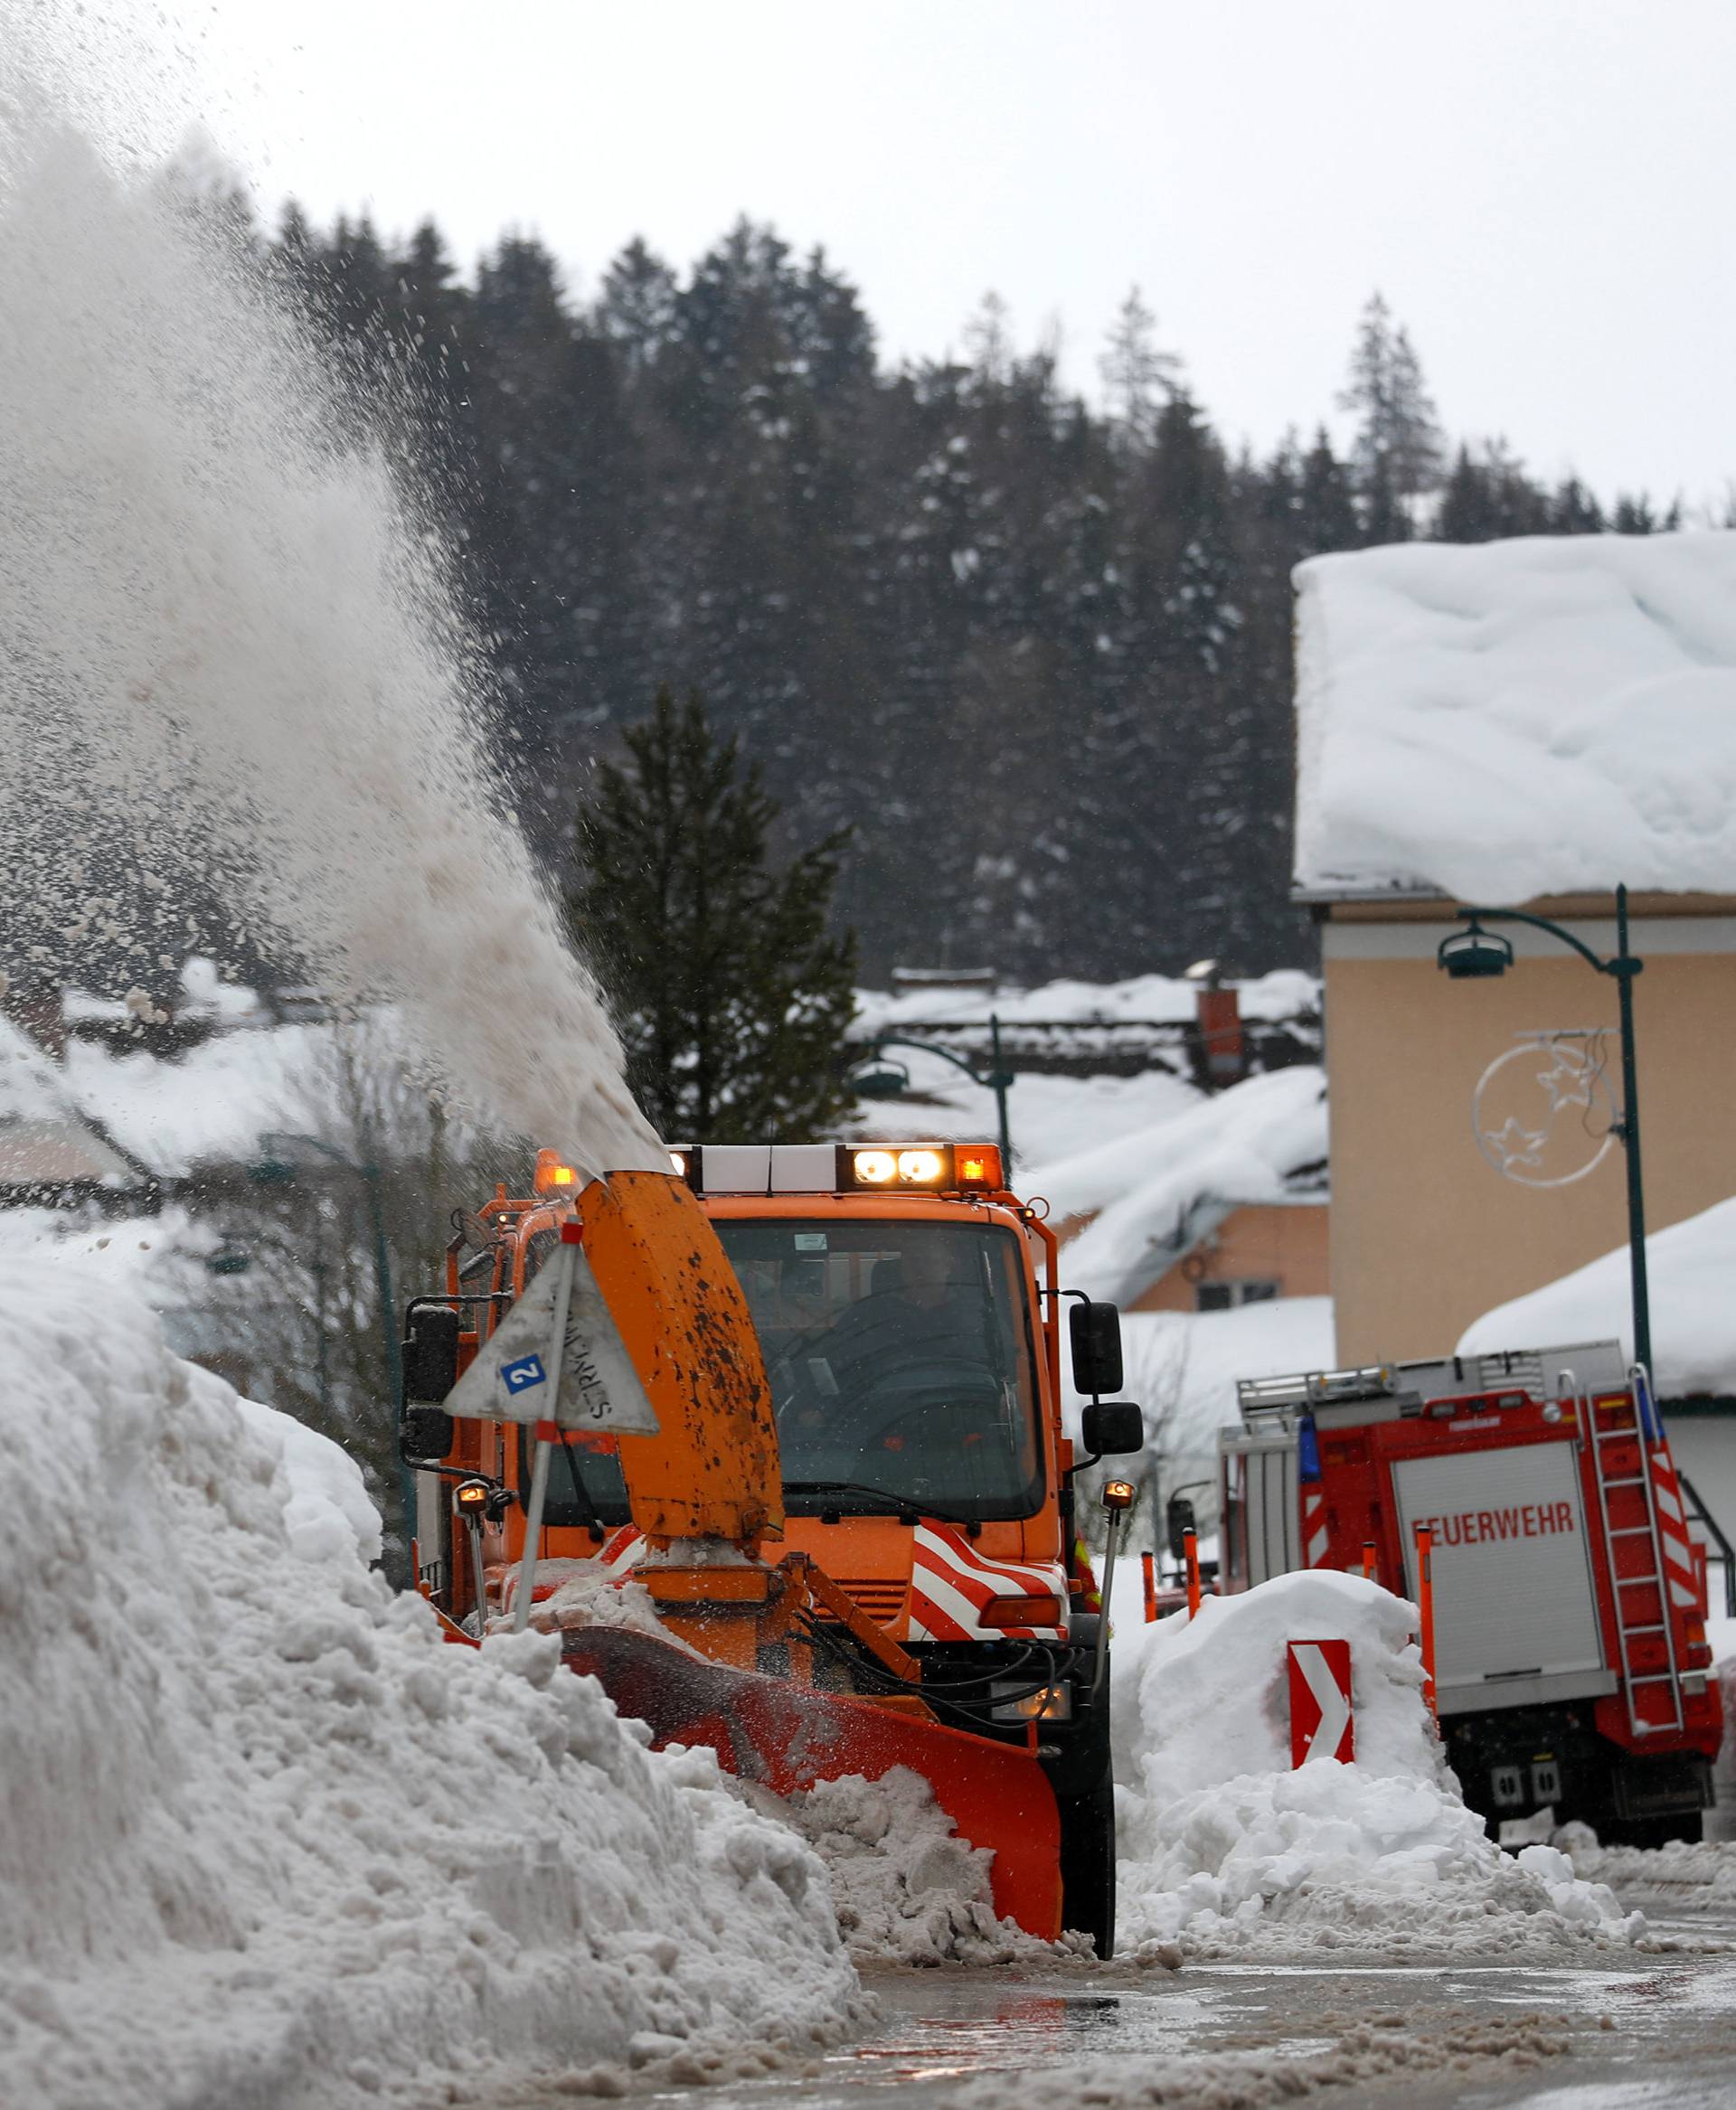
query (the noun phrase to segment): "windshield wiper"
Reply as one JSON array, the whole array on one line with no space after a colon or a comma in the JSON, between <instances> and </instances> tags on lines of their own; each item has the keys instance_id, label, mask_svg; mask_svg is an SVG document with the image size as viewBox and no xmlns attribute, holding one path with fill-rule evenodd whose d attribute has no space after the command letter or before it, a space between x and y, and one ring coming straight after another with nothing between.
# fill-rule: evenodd
<instances>
[{"instance_id":1,"label":"windshield wiper","mask_svg":"<svg viewBox=\"0 0 1736 2110\"><path fill-rule=\"evenodd\" d=\"M854 1494L886 1502L893 1512L912 1517L928 1516L963 1526L975 1527L982 1521L929 1503L926 1499L910 1497L887 1489L846 1480L791 1481L785 1483L785 1494L828 1493Z\"/></svg>"}]
</instances>

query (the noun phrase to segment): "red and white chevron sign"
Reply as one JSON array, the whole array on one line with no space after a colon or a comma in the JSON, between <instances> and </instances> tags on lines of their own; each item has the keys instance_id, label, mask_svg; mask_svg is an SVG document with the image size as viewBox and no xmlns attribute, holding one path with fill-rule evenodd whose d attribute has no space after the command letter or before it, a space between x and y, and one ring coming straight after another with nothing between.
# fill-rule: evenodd
<instances>
[{"instance_id":1,"label":"red and white chevron sign","mask_svg":"<svg viewBox=\"0 0 1736 2110\"><path fill-rule=\"evenodd\" d=\"M1313 1759L1330 1757L1347 1763L1354 1759L1351 1648L1346 1639L1288 1643L1288 1676L1291 1723L1292 1766L1298 1767Z\"/></svg>"}]
</instances>

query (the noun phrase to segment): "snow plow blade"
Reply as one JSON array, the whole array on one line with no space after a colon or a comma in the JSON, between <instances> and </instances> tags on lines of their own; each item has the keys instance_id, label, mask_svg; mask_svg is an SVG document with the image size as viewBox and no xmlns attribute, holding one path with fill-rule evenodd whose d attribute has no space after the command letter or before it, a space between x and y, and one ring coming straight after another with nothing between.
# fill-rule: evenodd
<instances>
[{"instance_id":1,"label":"snow plow blade","mask_svg":"<svg viewBox=\"0 0 1736 2110\"><path fill-rule=\"evenodd\" d=\"M564 1633L564 1660L572 1670L597 1677L622 1715L642 1719L652 1730L654 1745L709 1746L726 1771L787 1796L826 1780L858 1775L873 1780L901 1766L922 1776L960 1837L992 1851L991 1885L994 1910L1041 1940L1055 1940L1061 1933L1060 1820L1056 1798L1036 1757L1024 1748L859 1700L694 1656L650 1636L620 1628L590 1626Z\"/></svg>"}]
</instances>

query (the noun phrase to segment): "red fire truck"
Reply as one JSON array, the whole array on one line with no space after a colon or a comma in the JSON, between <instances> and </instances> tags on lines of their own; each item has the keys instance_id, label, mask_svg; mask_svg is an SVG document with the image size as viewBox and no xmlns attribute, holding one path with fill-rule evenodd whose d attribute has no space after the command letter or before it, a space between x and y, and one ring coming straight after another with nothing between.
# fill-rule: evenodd
<instances>
[{"instance_id":1,"label":"red fire truck","mask_svg":"<svg viewBox=\"0 0 1736 2110\"><path fill-rule=\"evenodd\" d=\"M1241 1422L1220 1432L1224 1590L1241 1589L1283 1571L1317 1566L1361 1572L1366 1558L1385 1587L1415 1598L1417 1527L1431 1528L1438 1710L1442 1737L1468 1802L1492 1824L1546 1808L1594 1824L1604 1842L1651 1845L1699 1835L1722 1727L1717 1680L1708 1677L1705 1550L1692 1539L1668 1442L1641 1372L1625 1366L1618 1344L1609 1342L1530 1352L1464 1357L1243 1381L1238 1388Z\"/></svg>"}]
</instances>

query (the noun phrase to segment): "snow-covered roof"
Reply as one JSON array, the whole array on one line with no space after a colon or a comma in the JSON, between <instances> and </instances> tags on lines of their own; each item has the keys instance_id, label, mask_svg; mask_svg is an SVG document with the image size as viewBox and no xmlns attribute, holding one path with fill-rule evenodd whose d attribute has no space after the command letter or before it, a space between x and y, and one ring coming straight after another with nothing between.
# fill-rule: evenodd
<instances>
[{"instance_id":1,"label":"snow-covered roof","mask_svg":"<svg viewBox=\"0 0 1736 2110\"><path fill-rule=\"evenodd\" d=\"M1198 984L1179 977L1151 974L1107 984L1061 979L1028 990L1012 984L995 987L917 987L896 993L859 990L853 1033L858 1040L944 1021L986 1020L992 1012L1005 1025L1061 1022L1081 1025L1145 1022L1182 1024L1195 1016ZM1300 970L1283 969L1234 983L1244 1020L1284 1022L1316 1011L1320 1002L1318 979Z\"/></svg>"},{"instance_id":2,"label":"snow-covered roof","mask_svg":"<svg viewBox=\"0 0 1736 2110\"><path fill-rule=\"evenodd\" d=\"M1323 1071L1311 1064L1260 1074L1155 1125L1019 1175L1022 1192L1043 1195L1058 1225L1086 1215L1094 1219L1068 1248L1068 1275L1071 1285L1124 1305L1132 1302L1237 1206L1297 1200L1297 1177L1322 1167L1328 1153L1326 1082ZM1316 1200L1324 1186L1324 1176L1306 1195Z\"/></svg>"},{"instance_id":3,"label":"snow-covered roof","mask_svg":"<svg viewBox=\"0 0 1736 2110\"><path fill-rule=\"evenodd\" d=\"M1467 546L1418 543L1318 557L1298 567L1297 882L1324 894L1407 888L1506 901L1617 884L1664 891L1736 892L1736 532L1538 538Z\"/></svg>"},{"instance_id":4,"label":"snow-covered roof","mask_svg":"<svg viewBox=\"0 0 1736 2110\"><path fill-rule=\"evenodd\" d=\"M1736 1276L1736 1197L1649 1236L1646 1240L1656 1389L1664 1399L1701 1395L1736 1396L1736 1303L1730 1291ZM1539 1290L1501 1305L1474 1322L1457 1344L1464 1354L1614 1337L1632 1354L1629 1255L1625 1244Z\"/></svg>"},{"instance_id":5,"label":"snow-covered roof","mask_svg":"<svg viewBox=\"0 0 1736 2110\"><path fill-rule=\"evenodd\" d=\"M258 1153L259 1135L269 1130L304 1126L331 1054L333 1031L327 1026L297 1024L216 1035L168 1060L145 1051L117 1053L100 1045L74 1040L67 1048L66 1084L82 1109L101 1122L122 1145L165 1177L184 1177L202 1163L244 1161Z\"/></svg>"},{"instance_id":6,"label":"snow-covered roof","mask_svg":"<svg viewBox=\"0 0 1736 2110\"><path fill-rule=\"evenodd\" d=\"M127 1187L143 1184L142 1172L85 1116L59 1069L33 1040L12 1021L0 1016L0 1188L37 1190L96 1185Z\"/></svg>"}]
</instances>

